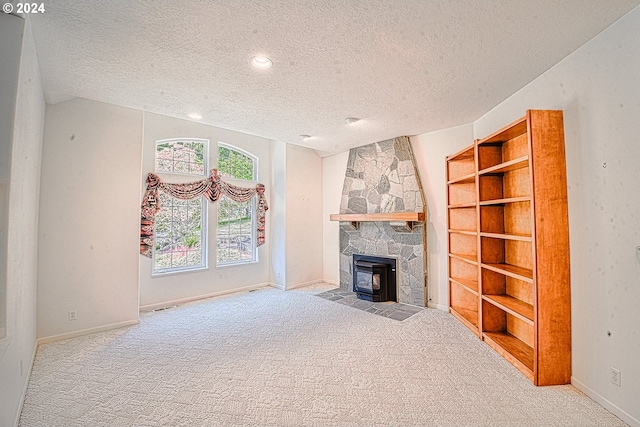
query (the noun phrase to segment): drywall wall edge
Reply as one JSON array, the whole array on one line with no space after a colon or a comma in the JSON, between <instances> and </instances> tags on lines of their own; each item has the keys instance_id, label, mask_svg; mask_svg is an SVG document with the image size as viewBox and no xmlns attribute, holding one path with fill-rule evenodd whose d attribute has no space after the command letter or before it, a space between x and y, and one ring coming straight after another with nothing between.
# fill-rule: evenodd
<instances>
[{"instance_id":1,"label":"drywall wall edge","mask_svg":"<svg viewBox=\"0 0 640 427\"><path fill-rule=\"evenodd\" d=\"M33 349L29 366L26 378L29 379L31 376L38 346L36 341L33 346ZM21 409L23 406L25 401L29 383L29 380L24 382L24 383L19 406ZM21 415L22 409L16 415L13 426L18 427Z\"/></svg>"}]
</instances>

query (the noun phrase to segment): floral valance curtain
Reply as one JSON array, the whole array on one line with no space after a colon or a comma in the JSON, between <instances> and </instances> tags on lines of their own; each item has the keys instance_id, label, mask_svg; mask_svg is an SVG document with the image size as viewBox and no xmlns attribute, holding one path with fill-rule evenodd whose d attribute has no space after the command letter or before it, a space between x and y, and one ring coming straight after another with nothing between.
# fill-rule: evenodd
<instances>
[{"instance_id":1,"label":"floral valance curtain","mask_svg":"<svg viewBox=\"0 0 640 427\"><path fill-rule=\"evenodd\" d=\"M147 257L151 257L154 237L154 222L156 213L160 210L158 191L162 191L173 197L184 200L193 199L202 195L211 202L215 202L224 195L237 202L245 202L257 195L257 246L263 245L265 241L265 231L266 213L268 206L264 193L265 189L264 185L259 183L253 188L238 187L224 182L218 174L216 169L212 169L209 178L191 183L173 184L162 182L156 174L149 173L147 179L147 187L142 201L141 208L140 253Z\"/></svg>"}]
</instances>

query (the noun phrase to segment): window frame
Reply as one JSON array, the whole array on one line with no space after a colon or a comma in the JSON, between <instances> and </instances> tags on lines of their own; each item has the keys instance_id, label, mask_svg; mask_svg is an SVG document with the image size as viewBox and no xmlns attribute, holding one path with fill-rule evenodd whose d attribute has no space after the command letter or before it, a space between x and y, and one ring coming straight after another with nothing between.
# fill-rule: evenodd
<instances>
[{"instance_id":1,"label":"window frame","mask_svg":"<svg viewBox=\"0 0 640 427\"><path fill-rule=\"evenodd\" d=\"M180 182L189 182L186 178L191 178L196 177L200 178L208 176L209 164L209 150L210 140L203 138L188 138L169 138L156 141L154 147L154 172L161 175L165 174L185 178ZM180 141L195 142L201 142L203 146L203 174L161 171L157 170L157 149L158 145L170 142L182 142ZM162 268L156 268L156 250L158 233L154 228L154 237L152 249L152 277L206 270L209 268L208 250L209 240L209 211L208 203L202 195L199 198L201 210L200 217L200 227L201 263L197 265ZM157 221L154 227L157 227ZM162 203L160 207L162 210Z\"/></svg>"},{"instance_id":2,"label":"window frame","mask_svg":"<svg viewBox=\"0 0 640 427\"><path fill-rule=\"evenodd\" d=\"M219 213L222 197L218 202L216 209L216 234L215 238L216 250L216 266L221 268L233 266L245 265L259 262L258 255L257 235L256 198L252 196L251 201L251 249L253 255L251 259L245 260L223 261L221 263L218 257L219 217ZM224 177L229 183L240 186L248 186L257 182L258 172L258 157L252 154L247 151L233 145L219 141L218 144L218 166L219 164L219 152L220 148L224 148L236 152L245 156L252 160L253 168L253 180L248 180L232 177ZM232 200L229 199L230 202L237 203ZM218 172L222 175L222 170Z\"/></svg>"}]
</instances>

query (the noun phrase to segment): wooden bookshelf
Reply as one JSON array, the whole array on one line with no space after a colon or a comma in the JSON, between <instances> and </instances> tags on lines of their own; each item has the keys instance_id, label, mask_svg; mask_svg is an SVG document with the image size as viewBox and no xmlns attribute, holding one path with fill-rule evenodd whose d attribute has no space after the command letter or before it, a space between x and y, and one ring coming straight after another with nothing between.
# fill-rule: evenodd
<instances>
[{"instance_id":1,"label":"wooden bookshelf","mask_svg":"<svg viewBox=\"0 0 640 427\"><path fill-rule=\"evenodd\" d=\"M450 281L462 286L466 287L469 291L476 294L477 295L479 291L478 285L478 281L470 279L457 277L450 277Z\"/></svg>"},{"instance_id":2,"label":"wooden bookshelf","mask_svg":"<svg viewBox=\"0 0 640 427\"><path fill-rule=\"evenodd\" d=\"M478 227L477 173L475 152L476 148L474 144L447 158L446 171L447 193L447 206L449 262L449 291L450 313L481 338L480 306L481 298L479 286Z\"/></svg>"},{"instance_id":3,"label":"wooden bookshelf","mask_svg":"<svg viewBox=\"0 0 640 427\"><path fill-rule=\"evenodd\" d=\"M447 192L449 243L449 280L451 313L521 371L537 385L568 384L571 376L571 344L569 254L566 174L562 111L529 110L525 116L462 151L447 158Z\"/></svg>"}]
</instances>

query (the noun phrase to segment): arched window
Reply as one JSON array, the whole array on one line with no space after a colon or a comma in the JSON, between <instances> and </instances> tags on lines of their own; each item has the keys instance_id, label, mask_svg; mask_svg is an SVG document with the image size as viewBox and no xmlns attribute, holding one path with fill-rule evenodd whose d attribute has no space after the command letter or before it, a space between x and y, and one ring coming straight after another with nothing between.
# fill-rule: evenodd
<instances>
[{"instance_id":1,"label":"arched window","mask_svg":"<svg viewBox=\"0 0 640 427\"><path fill-rule=\"evenodd\" d=\"M255 197L246 202L236 202L223 195L217 203L218 218L217 227L217 265L220 266L253 262L257 261L256 238ZM257 170L258 162L256 157L242 150L227 144L219 143L218 150L218 173L227 180L235 185L248 187L254 185L257 178Z\"/></svg>"},{"instance_id":2,"label":"arched window","mask_svg":"<svg viewBox=\"0 0 640 427\"><path fill-rule=\"evenodd\" d=\"M163 192L159 192L160 209L155 218L155 225L153 259L153 274L161 274L181 271L202 269L207 267L207 202L201 197L190 200L183 200L177 199ZM201 139L170 139L156 142L156 151L155 172L160 173L167 173L191 176L198 175L206 177L209 141Z\"/></svg>"}]
</instances>

